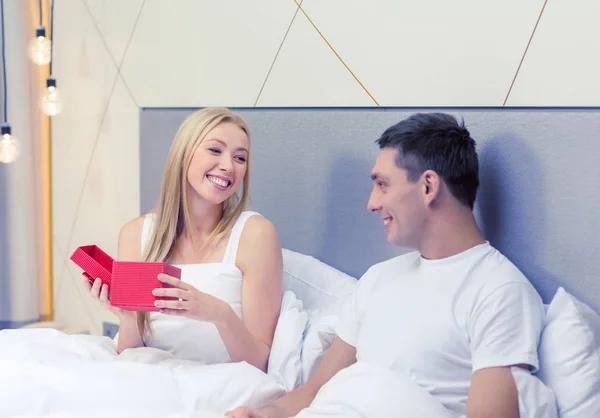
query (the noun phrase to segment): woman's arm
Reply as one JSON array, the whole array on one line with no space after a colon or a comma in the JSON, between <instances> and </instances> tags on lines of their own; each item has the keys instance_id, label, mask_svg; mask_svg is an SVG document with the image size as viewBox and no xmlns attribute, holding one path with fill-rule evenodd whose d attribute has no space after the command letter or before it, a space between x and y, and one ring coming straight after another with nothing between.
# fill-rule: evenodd
<instances>
[{"instance_id":1,"label":"woman's arm","mask_svg":"<svg viewBox=\"0 0 600 418\"><path fill-rule=\"evenodd\" d=\"M266 371L274 334L281 307L283 267L281 246L276 230L272 223L262 216L252 216L247 221L241 236L236 262L243 274L242 305L243 321L231 310L222 322L216 324L220 334L232 360L237 361L245 361L264 371Z\"/></svg>"},{"instance_id":2,"label":"woman's arm","mask_svg":"<svg viewBox=\"0 0 600 418\"><path fill-rule=\"evenodd\" d=\"M158 280L172 286L168 288L158 288L153 290L154 296L176 298L176 300L159 299L154 303L164 314L182 316L201 321L211 322L216 326L232 360L236 362L245 361L266 372L271 347L281 305L283 268L281 247L274 227L267 219L257 216L249 218L242 233L236 259L236 263L243 275L242 296L242 312L243 320L239 318L227 302L199 290L187 283L165 274L158 274Z\"/></svg>"}]
</instances>

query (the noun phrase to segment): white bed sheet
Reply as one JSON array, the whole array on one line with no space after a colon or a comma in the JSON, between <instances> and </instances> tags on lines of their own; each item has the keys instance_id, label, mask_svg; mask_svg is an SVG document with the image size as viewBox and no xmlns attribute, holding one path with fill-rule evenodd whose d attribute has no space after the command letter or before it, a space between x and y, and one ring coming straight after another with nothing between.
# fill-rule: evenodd
<instances>
[{"instance_id":1,"label":"white bed sheet","mask_svg":"<svg viewBox=\"0 0 600 418\"><path fill-rule=\"evenodd\" d=\"M260 406L285 393L285 388L273 378L245 362L228 364L206 365L176 358L158 349L148 348L130 349L118 356L111 340L105 337L81 335L70 336L49 328L29 330L6 330L0 332L0 417L136 417L222 417L224 412L238 405Z\"/></svg>"}]
</instances>

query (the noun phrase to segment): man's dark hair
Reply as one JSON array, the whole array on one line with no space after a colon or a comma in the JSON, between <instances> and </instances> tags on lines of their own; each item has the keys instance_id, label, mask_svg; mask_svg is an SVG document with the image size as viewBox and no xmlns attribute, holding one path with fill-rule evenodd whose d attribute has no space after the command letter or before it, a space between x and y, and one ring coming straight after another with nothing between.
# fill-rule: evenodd
<instances>
[{"instance_id":1,"label":"man's dark hair","mask_svg":"<svg viewBox=\"0 0 600 418\"><path fill-rule=\"evenodd\" d=\"M479 184L478 167L478 159L475 142L471 137L463 122L459 124L453 116L442 113L417 113L388 128L376 142L380 148L394 148L398 151L396 162L397 166L407 171L409 181L415 182L425 170L433 170L441 177L454 197L469 208L473 209Z\"/></svg>"}]
</instances>

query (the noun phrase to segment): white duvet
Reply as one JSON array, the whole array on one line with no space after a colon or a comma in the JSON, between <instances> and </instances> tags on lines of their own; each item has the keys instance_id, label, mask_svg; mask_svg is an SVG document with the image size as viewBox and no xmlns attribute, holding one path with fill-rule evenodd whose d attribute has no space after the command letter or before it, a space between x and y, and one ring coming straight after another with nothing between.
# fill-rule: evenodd
<instances>
[{"instance_id":1,"label":"white duvet","mask_svg":"<svg viewBox=\"0 0 600 418\"><path fill-rule=\"evenodd\" d=\"M112 418L158 417L187 418L207 418L224 417L223 413L240 405L259 407L284 394L286 389L281 381L245 363L206 365L176 358L169 354L155 348L140 348L127 350L118 356L110 338L84 335L69 336L51 329L0 331L0 417L36 417L69 418L93 417ZM336 417L373 417L394 416L404 418L443 418L448 412L426 392L413 383L399 379L391 372L362 364L357 364L340 372L322 389L310 408L300 413L297 418Z\"/></svg>"},{"instance_id":2,"label":"white duvet","mask_svg":"<svg viewBox=\"0 0 600 418\"><path fill-rule=\"evenodd\" d=\"M327 383L323 386L310 406L298 414L295 418L420 418L458 418L450 412L446 410L440 402L410 379L403 378L388 369L364 363L359 362L339 372Z\"/></svg>"},{"instance_id":3,"label":"white duvet","mask_svg":"<svg viewBox=\"0 0 600 418\"><path fill-rule=\"evenodd\" d=\"M222 418L225 411L240 405L259 407L286 393L285 384L275 376L268 375L246 363L207 365L178 359L158 349L148 348L130 349L117 356L112 340L104 337L82 335L70 336L51 329L0 330L0 417L95 418ZM296 418L371 418L387 417L410 418L457 418L443 407L440 402L411 380L402 378L391 371L362 363L357 363L340 372L323 387L310 407L301 412ZM520 413L522 418L556 417L554 399L538 380L524 372L514 376L519 392Z\"/></svg>"},{"instance_id":4,"label":"white duvet","mask_svg":"<svg viewBox=\"0 0 600 418\"><path fill-rule=\"evenodd\" d=\"M224 412L238 405L261 406L286 392L284 386L273 378L246 363L207 365L178 359L158 349L142 348L127 350L118 356L112 341L105 337L81 335L70 336L51 329L33 329L29 330L6 330L0 332L0 417L146 417L191 417L204 418L223 417Z\"/></svg>"}]
</instances>

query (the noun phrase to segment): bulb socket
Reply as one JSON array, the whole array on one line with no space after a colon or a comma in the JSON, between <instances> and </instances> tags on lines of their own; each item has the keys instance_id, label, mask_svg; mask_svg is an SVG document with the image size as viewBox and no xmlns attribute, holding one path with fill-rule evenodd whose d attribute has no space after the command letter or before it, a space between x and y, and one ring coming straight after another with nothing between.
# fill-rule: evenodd
<instances>
[{"instance_id":1,"label":"bulb socket","mask_svg":"<svg viewBox=\"0 0 600 418\"><path fill-rule=\"evenodd\" d=\"M54 87L56 87L57 83L56 84L56 79L52 77L51 77L47 79L46 84L47 88Z\"/></svg>"},{"instance_id":2,"label":"bulb socket","mask_svg":"<svg viewBox=\"0 0 600 418\"><path fill-rule=\"evenodd\" d=\"M6 134L11 135L11 129L10 125L6 124L3 124L0 129L0 135L4 135Z\"/></svg>"},{"instance_id":3,"label":"bulb socket","mask_svg":"<svg viewBox=\"0 0 600 418\"><path fill-rule=\"evenodd\" d=\"M36 37L46 37L46 31L44 26L42 26L36 29Z\"/></svg>"}]
</instances>

